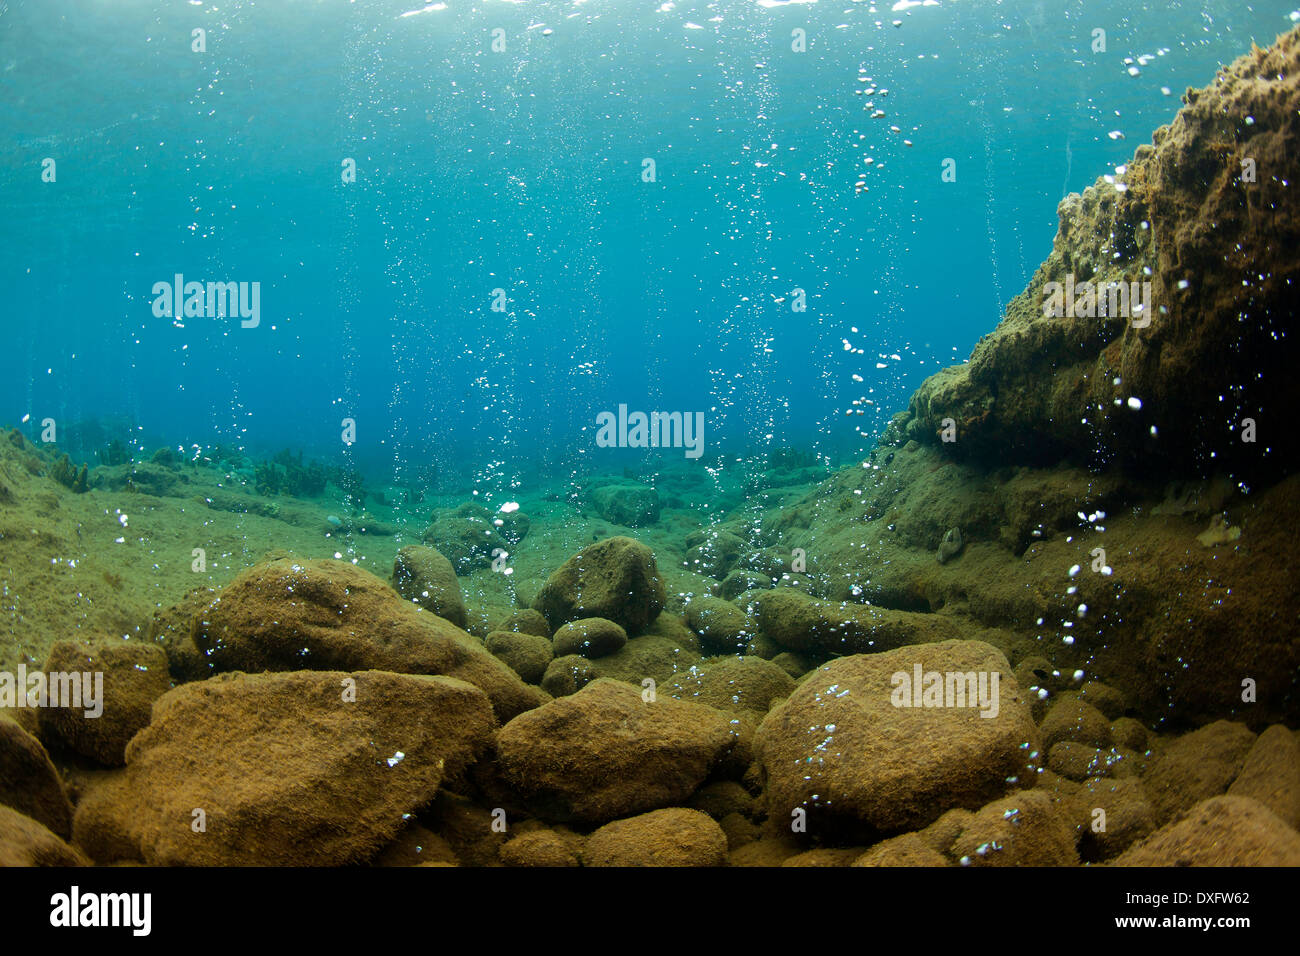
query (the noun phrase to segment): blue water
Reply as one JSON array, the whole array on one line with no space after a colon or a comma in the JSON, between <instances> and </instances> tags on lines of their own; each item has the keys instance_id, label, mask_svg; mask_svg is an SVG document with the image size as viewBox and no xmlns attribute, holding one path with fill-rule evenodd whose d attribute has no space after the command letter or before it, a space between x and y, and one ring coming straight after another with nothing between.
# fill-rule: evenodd
<instances>
[{"instance_id":1,"label":"blue water","mask_svg":"<svg viewBox=\"0 0 1300 956\"><path fill-rule=\"evenodd\" d=\"M681 450L621 452L595 447L594 416L625 403L630 409L705 412L707 463L784 446L811 448L837 462L861 453L927 374L964 359L1051 249L1057 201L1122 163L1177 111L1182 90L1210 82L1217 67L1290 27L1288 3L946 2L894 12L887 3L542 3L303 2L82 2L0 1L0 272L6 346L0 353L0 420L38 436L41 420L129 422L140 445L234 445L261 454L289 445L327 458L342 453L342 419L355 419L357 440L345 453L369 471L398 473L431 465L482 480L681 460ZM261 322L154 316L152 287L177 273L202 281L260 282ZM192 29L206 29L206 52L192 52ZM1093 29L1107 30L1106 52L1091 51ZM807 51L791 50L794 29L806 30ZM355 160L356 182L342 182L342 161ZM807 311L792 311L794 289L806 290ZM493 289L505 290L506 311L492 311ZM941 181L944 160L955 161L956 182ZM656 161L656 181L643 182L644 159ZM41 181L45 159L55 160L55 182ZM490 49L499 27L506 50Z\"/></svg>"}]
</instances>

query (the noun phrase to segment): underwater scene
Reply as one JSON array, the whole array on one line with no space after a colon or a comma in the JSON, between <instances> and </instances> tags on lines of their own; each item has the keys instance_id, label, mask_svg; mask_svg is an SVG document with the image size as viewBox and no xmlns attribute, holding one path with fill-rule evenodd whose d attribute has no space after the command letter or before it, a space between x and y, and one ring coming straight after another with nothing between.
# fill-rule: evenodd
<instances>
[{"instance_id":1,"label":"underwater scene","mask_svg":"<svg viewBox=\"0 0 1300 956\"><path fill-rule=\"evenodd\" d=\"M0 866L263 867L1267 867L1300 865L1300 461L1295 323L1300 277L1300 12L1291 1L1161 3L1110 0L0 0ZM109 917L74 885L49 916L55 927Z\"/></svg>"}]
</instances>

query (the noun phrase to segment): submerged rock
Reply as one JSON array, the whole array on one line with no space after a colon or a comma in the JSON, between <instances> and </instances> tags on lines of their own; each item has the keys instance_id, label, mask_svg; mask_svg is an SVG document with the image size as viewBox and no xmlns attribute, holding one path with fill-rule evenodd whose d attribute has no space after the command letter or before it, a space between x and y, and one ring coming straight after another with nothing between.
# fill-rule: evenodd
<instances>
[{"instance_id":1,"label":"submerged rock","mask_svg":"<svg viewBox=\"0 0 1300 956\"><path fill-rule=\"evenodd\" d=\"M548 820L602 822L686 801L733 742L727 717L715 709L659 695L653 703L646 702L638 688L616 681L600 678L569 697L560 698L509 722L497 735L498 759L509 783L521 793L538 815Z\"/></svg>"},{"instance_id":2,"label":"submerged rock","mask_svg":"<svg viewBox=\"0 0 1300 956\"><path fill-rule=\"evenodd\" d=\"M1199 802L1224 793L1240 773L1257 737L1243 724L1224 721L1218 721L1177 738L1159 751L1143 781L1158 820L1163 823L1182 814Z\"/></svg>"},{"instance_id":3,"label":"submerged rock","mask_svg":"<svg viewBox=\"0 0 1300 956\"><path fill-rule=\"evenodd\" d=\"M89 866L90 862L80 851L66 843L38 821L26 816L7 806L0 805L0 867L58 867Z\"/></svg>"},{"instance_id":4,"label":"submerged rock","mask_svg":"<svg viewBox=\"0 0 1300 956\"><path fill-rule=\"evenodd\" d=\"M969 866L1061 866L1077 864L1073 829L1065 812L1042 790L1024 790L995 801L980 809L966 824L952 846L952 853L959 864Z\"/></svg>"},{"instance_id":5,"label":"submerged rock","mask_svg":"<svg viewBox=\"0 0 1300 956\"><path fill-rule=\"evenodd\" d=\"M544 615L553 629L580 618L598 617L613 621L634 636L644 631L664 607L666 593L658 572L654 554L647 546L628 537L613 537L588 546L567 561L549 577L533 603L533 607Z\"/></svg>"},{"instance_id":6,"label":"submerged rock","mask_svg":"<svg viewBox=\"0 0 1300 956\"><path fill-rule=\"evenodd\" d=\"M658 492L653 488L644 485L630 484L603 485L591 491L591 499L597 513L606 520L627 527L638 528L653 524L659 520L661 506Z\"/></svg>"},{"instance_id":7,"label":"submerged rock","mask_svg":"<svg viewBox=\"0 0 1300 956\"><path fill-rule=\"evenodd\" d=\"M552 643L549 638L532 634L508 631L496 631L488 634L485 643L487 650L508 665L527 683L536 684L541 681L553 657Z\"/></svg>"},{"instance_id":8,"label":"submerged rock","mask_svg":"<svg viewBox=\"0 0 1300 956\"><path fill-rule=\"evenodd\" d=\"M615 622L597 617L591 617L569 622L557 629L553 637L554 654L558 656L577 654L592 659L603 657L618 651L628 642L627 632Z\"/></svg>"},{"instance_id":9,"label":"submerged rock","mask_svg":"<svg viewBox=\"0 0 1300 956\"><path fill-rule=\"evenodd\" d=\"M734 653L748 647L757 634L757 628L749 616L741 609L729 601L707 596L694 597L686 611L685 619L687 624L698 636L706 649L720 653Z\"/></svg>"},{"instance_id":10,"label":"submerged rock","mask_svg":"<svg viewBox=\"0 0 1300 956\"><path fill-rule=\"evenodd\" d=\"M1159 128L1121 172L1061 201L1054 249L994 332L980 340L968 362L931 376L915 394L899 436L938 445L947 453L1001 464L1054 462L1061 459L1119 461L1146 474L1163 470L1192 474L1209 458L1238 475L1283 476L1300 464L1300 445L1262 455L1240 437L1244 419L1279 420L1292 407L1296 343L1278 331L1294 312L1294 287L1300 280L1300 196L1289 184L1299 145L1293 120L1300 105L1300 32L1292 30L1267 49L1256 49L1224 68L1211 86L1190 91L1172 124ZM1141 308L1099 310L1078 292L1058 316L1044 314L1054 288L1093 283L1106 307L1109 283L1137 284ZM1243 159L1263 170L1256 181L1243 181ZM939 443L947 419L955 426L956 441Z\"/></svg>"},{"instance_id":11,"label":"submerged rock","mask_svg":"<svg viewBox=\"0 0 1300 956\"><path fill-rule=\"evenodd\" d=\"M457 779L487 746L496 724L488 698L477 688L460 680L369 671L226 675L176 688L157 702L152 723L128 746L125 776L90 792L78 807L74 823L75 841L104 863L133 848L134 857L150 865L339 865L366 860L400 833L406 816L431 801L444 781Z\"/></svg>"},{"instance_id":12,"label":"submerged rock","mask_svg":"<svg viewBox=\"0 0 1300 956\"><path fill-rule=\"evenodd\" d=\"M586 843L583 854L583 865L600 867L649 866L720 866L724 864L728 848L726 836L717 822L700 811L683 808L672 808L659 810L607 824L591 834Z\"/></svg>"},{"instance_id":13,"label":"submerged rock","mask_svg":"<svg viewBox=\"0 0 1300 956\"><path fill-rule=\"evenodd\" d=\"M44 707L39 711L43 736L105 766L120 766L124 761L124 751L131 738L150 722L152 703L171 688L168 659L163 649L152 643L122 642L88 645L70 641L60 641L53 645L44 666L46 673L79 674L84 679L91 674L102 675L102 700L97 702L98 713L89 712L86 707Z\"/></svg>"},{"instance_id":14,"label":"submerged rock","mask_svg":"<svg viewBox=\"0 0 1300 956\"><path fill-rule=\"evenodd\" d=\"M486 507L467 502L453 510L437 513L422 536L424 542L433 547L450 561L458 574L466 574L477 568L490 566L497 552L510 552L528 532L530 525L528 517L520 511L495 513Z\"/></svg>"},{"instance_id":15,"label":"submerged rock","mask_svg":"<svg viewBox=\"0 0 1300 956\"><path fill-rule=\"evenodd\" d=\"M238 575L193 621L193 640L218 671L381 670L414 674L439 674L464 680L483 689L491 699L498 717L504 721L540 703L538 693L461 628L404 600L374 575L343 561L279 559L254 566Z\"/></svg>"},{"instance_id":16,"label":"submerged rock","mask_svg":"<svg viewBox=\"0 0 1300 956\"><path fill-rule=\"evenodd\" d=\"M888 609L845 602L818 601L787 587L761 593L756 599L760 625L765 636L794 651L845 654L857 654L887 650L905 645L960 637L959 630L953 620L934 615Z\"/></svg>"},{"instance_id":17,"label":"submerged rock","mask_svg":"<svg viewBox=\"0 0 1300 956\"><path fill-rule=\"evenodd\" d=\"M1283 725L1273 725L1260 734L1247 754L1241 770L1227 790L1228 795L1253 798L1268 808L1291 827L1300 829L1300 741Z\"/></svg>"},{"instance_id":18,"label":"submerged rock","mask_svg":"<svg viewBox=\"0 0 1300 956\"><path fill-rule=\"evenodd\" d=\"M1037 729L1004 655L992 646L976 641L950 641L841 658L819 668L801 682L787 701L772 710L759 727L754 747L766 773L771 815L786 822L796 810L806 811L808 835L873 836L923 827L952 807L977 808L1011 789L1033 785L1033 766L1040 761ZM914 682L915 671L940 673L941 705L950 684L955 704L957 684L945 675L970 675L975 682L960 706L896 706L898 687ZM982 673L990 706L981 709L973 694ZM996 696L992 693L994 673L999 678Z\"/></svg>"},{"instance_id":19,"label":"submerged rock","mask_svg":"<svg viewBox=\"0 0 1300 956\"><path fill-rule=\"evenodd\" d=\"M422 546L406 546L399 550L395 559L392 580L393 587L401 595L461 628L467 628L468 616L456 574L451 562L434 548Z\"/></svg>"},{"instance_id":20,"label":"submerged rock","mask_svg":"<svg viewBox=\"0 0 1300 956\"><path fill-rule=\"evenodd\" d=\"M2 711L0 711L0 804L33 819L59 837L67 839L71 829L72 809L61 778L41 743Z\"/></svg>"},{"instance_id":21,"label":"submerged rock","mask_svg":"<svg viewBox=\"0 0 1300 956\"><path fill-rule=\"evenodd\" d=\"M1160 866L1201 866L1216 867L1249 866L1300 867L1300 835L1267 808L1253 799L1235 796L1220 796L1203 801L1192 808L1185 817L1165 827L1115 859L1114 865L1143 867Z\"/></svg>"}]
</instances>

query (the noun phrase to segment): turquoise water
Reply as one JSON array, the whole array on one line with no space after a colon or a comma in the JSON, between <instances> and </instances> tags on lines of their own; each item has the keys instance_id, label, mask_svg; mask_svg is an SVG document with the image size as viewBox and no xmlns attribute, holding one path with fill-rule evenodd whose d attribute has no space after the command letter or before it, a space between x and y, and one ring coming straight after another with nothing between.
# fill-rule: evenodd
<instances>
[{"instance_id":1,"label":"turquoise water","mask_svg":"<svg viewBox=\"0 0 1300 956\"><path fill-rule=\"evenodd\" d=\"M1051 248L1058 199L1110 172L1176 112L1181 91L1291 25L1288 3L1137 4L1104 2L800 3L538 3L300 2L8 2L0 2L0 255L7 346L0 352L0 418L37 438L47 418L77 458L120 433L142 448L232 446L263 454L288 445L327 460L347 456L372 475L435 471L471 481L682 462L683 449L606 449L596 442L596 416L619 409L703 414L706 465L794 446L839 463L863 452L926 375L964 359ZM158 315L156 284L185 281L259 283L258 320ZM1106 31L1106 50L1093 51L1095 29Z\"/></svg>"}]
</instances>

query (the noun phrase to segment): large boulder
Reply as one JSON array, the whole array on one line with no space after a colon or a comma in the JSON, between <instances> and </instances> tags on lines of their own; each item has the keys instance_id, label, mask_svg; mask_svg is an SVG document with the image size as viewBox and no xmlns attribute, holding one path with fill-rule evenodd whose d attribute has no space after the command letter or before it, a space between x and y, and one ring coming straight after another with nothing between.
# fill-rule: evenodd
<instances>
[{"instance_id":1,"label":"large boulder","mask_svg":"<svg viewBox=\"0 0 1300 956\"><path fill-rule=\"evenodd\" d=\"M463 629L468 625L467 612L455 571L450 561L434 548L413 545L400 548L395 559L392 580L394 589L402 596Z\"/></svg>"},{"instance_id":2,"label":"large boulder","mask_svg":"<svg viewBox=\"0 0 1300 956\"><path fill-rule=\"evenodd\" d=\"M808 835L872 839L880 835L923 827L952 807L978 808L1011 790L1033 786L1034 767L1040 760L1037 728L1005 657L993 646L977 641L949 641L836 659L808 675L784 703L774 708L759 727L754 747L767 775L771 815L785 821L805 810ZM919 671L922 693L904 700L902 693L914 684ZM980 706L977 693L982 682L988 706Z\"/></svg>"},{"instance_id":3,"label":"large boulder","mask_svg":"<svg viewBox=\"0 0 1300 956\"><path fill-rule=\"evenodd\" d=\"M614 680L599 678L571 696L559 698L509 722L497 735L498 759L508 783L519 791L539 816L552 820L596 823L685 802L724 755L733 741L728 717L713 708L660 695L648 703L639 688Z\"/></svg>"},{"instance_id":4,"label":"large boulder","mask_svg":"<svg viewBox=\"0 0 1300 956\"><path fill-rule=\"evenodd\" d=\"M376 576L343 561L281 559L258 564L237 576L195 617L192 634L195 643L218 671L383 670L401 673L441 675L462 679L485 690L499 718L504 721L540 703L541 696L468 634L450 622L403 599Z\"/></svg>"},{"instance_id":5,"label":"large boulder","mask_svg":"<svg viewBox=\"0 0 1300 956\"><path fill-rule=\"evenodd\" d=\"M654 553L647 546L628 537L613 537L588 546L568 560L548 578L533 603L533 607L544 615L553 630L580 618L601 617L619 624L632 636L641 634L665 606L666 592L659 575Z\"/></svg>"},{"instance_id":6,"label":"large boulder","mask_svg":"<svg viewBox=\"0 0 1300 956\"><path fill-rule=\"evenodd\" d=\"M455 679L370 671L224 675L175 688L156 703L152 722L127 748L127 768L119 781L93 789L76 809L74 839L102 863L133 849L133 857L151 865L337 865L364 861L391 841L404 827L405 817L431 801L444 781L456 781L489 745L496 724L487 695L470 684Z\"/></svg>"}]
</instances>

